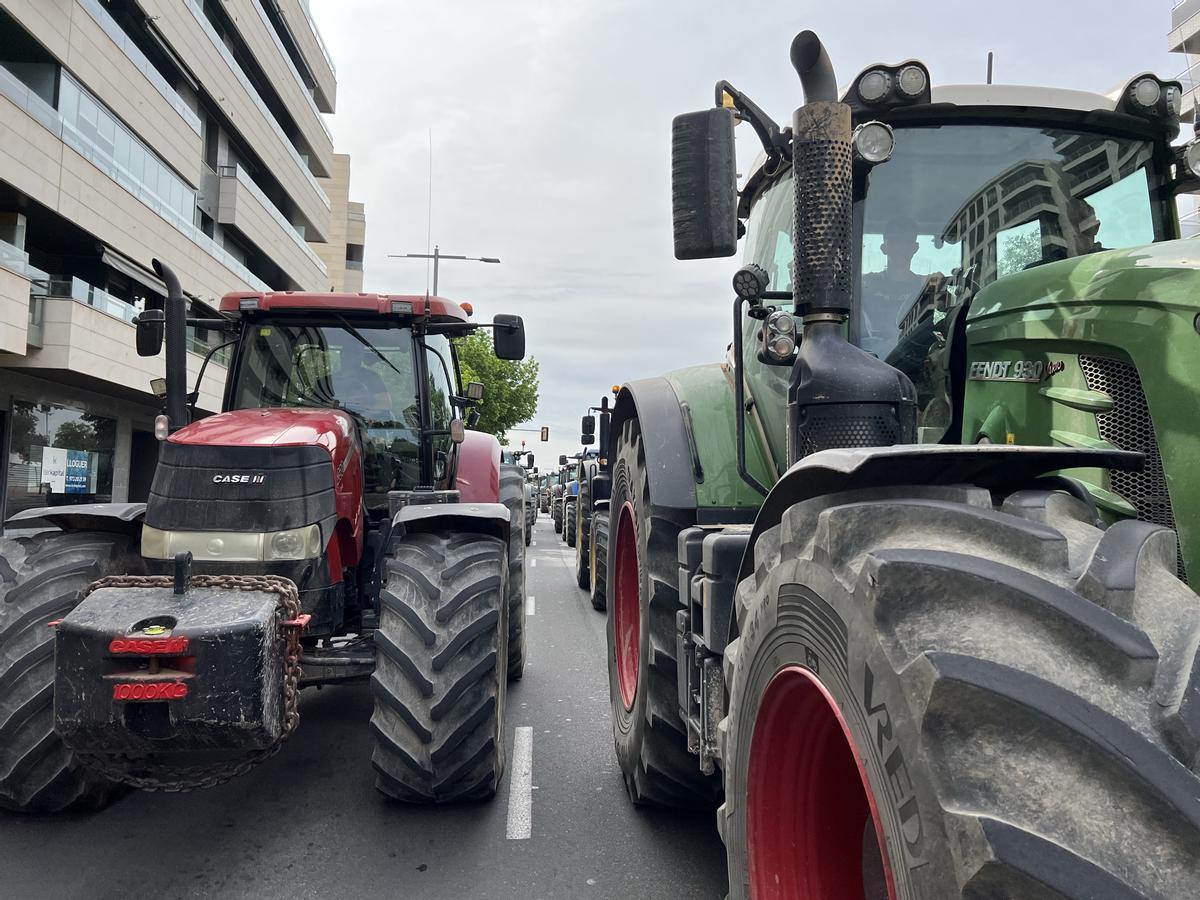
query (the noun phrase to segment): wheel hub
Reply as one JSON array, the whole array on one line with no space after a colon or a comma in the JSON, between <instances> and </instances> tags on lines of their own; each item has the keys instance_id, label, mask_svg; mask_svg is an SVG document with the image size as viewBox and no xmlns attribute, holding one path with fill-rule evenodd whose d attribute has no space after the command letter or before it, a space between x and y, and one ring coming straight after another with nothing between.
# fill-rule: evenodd
<instances>
[{"instance_id":1,"label":"wheel hub","mask_svg":"<svg viewBox=\"0 0 1200 900\"><path fill-rule=\"evenodd\" d=\"M636 522L631 502L626 502L620 512L616 537L614 588L614 625L616 665L621 698L626 711L632 709L636 694L640 657L640 585Z\"/></svg>"},{"instance_id":2,"label":"wheel hub","mask_svg":"<svg viewBox=\"0 0 1200 900\"><path fill-rule=\"evenodd\" d=\"M851 900L894 900L896 894L875 803L857 751L840 711L830 694L809 670L791 665L775 674L767 687L754 726L750 750L746 807L750 896L759 900L814 900L835 897Z\"/></svg>"}]
</instances>

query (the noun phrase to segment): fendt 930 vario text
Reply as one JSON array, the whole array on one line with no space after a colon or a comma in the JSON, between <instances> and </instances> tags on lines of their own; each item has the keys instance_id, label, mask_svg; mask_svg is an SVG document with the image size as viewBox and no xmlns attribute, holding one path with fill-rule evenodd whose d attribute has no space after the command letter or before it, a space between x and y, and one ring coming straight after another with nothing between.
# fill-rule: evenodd
<instances>
[{"instance_id":1,"label":"fendt 930 vario text","mask_svg":"<svg viewBox=\"0 0 1200 900\"><path fill-rule=\"evenodd\" d=\"M679 259L731 256L744 233L747 264L734 276L733 339L726 361L623 385L612 416L607 609L610 693L617 755L634 802L718 805L732 898L1189 897L1200 882L1200 668L1200 601L1176 574L1197 567L1196 315L1200 308L1196 249L1179 238L1173 194L1197 186L1200 145L1175 153L1181 85L1142 74L1116 96L994 85L935 87L921 62L870 66L840 98L830 63L815 34L801 33L790 48L806 99L784 129L726 81L716 85L716 108L676 117L672 155L675 252ZM738 192L733 126L748 122L765 152Z\"/></svg>"},{"instance_id":2,"label":"fendt 930 vario text","mask_svg":"<svg viewBox=\"0 0 1200 900\"><path fill-rule=\"evenodd\" d=\"M503 465L497 440L463 426L483 386L460 387L451 337L494 326L496 355L515 360L524 356L524 324L516 316L497 316L493 326L472 323L459 305L434 297L363 294L235 293L222 299L220 320L188 320L180 286L168 268L155 264L169 289L165 311L148 310L137 320L138 353L155 356L166 342L165 414L157 422L161 451L148 503L55 507L28 511L18 518L47 520L60 530L0 543L0 807L41 812L104 804L122 785L178 790L220 783L268 757L297 726L297 690L306 685L371 679L376 785L388 797L421 803L491 796L504 768L503 720L507 679L520 677L524 661L524 468ZM222 413L192 422L196 393L186 393L185 324L224 330L234 348Z\"/></svg>"}]
</instances>

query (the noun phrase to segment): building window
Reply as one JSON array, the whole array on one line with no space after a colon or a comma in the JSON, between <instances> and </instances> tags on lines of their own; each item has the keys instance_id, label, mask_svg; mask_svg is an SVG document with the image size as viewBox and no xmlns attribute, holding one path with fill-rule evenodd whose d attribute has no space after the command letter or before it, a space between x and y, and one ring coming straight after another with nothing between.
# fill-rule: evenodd
<instances>
[{"instance_id":1,"label":"building window","mask_svg":"<svg viewBox=\"0 0 1200 900\"><path fill-rule=\"evenodd\" d=\"M11 421L11 446L8 478L6 516L34 507L112 501L113 462L117 425L116 420L65 406L14 400Z\"/></svg>"}]
</instances>

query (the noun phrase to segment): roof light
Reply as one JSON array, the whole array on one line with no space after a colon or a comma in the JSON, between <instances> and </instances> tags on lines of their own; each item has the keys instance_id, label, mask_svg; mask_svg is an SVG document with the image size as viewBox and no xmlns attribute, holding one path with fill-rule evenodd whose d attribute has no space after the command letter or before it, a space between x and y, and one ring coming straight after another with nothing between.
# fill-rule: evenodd
<instances>
[{"instance_id":1,"label":"roof light","mask_svg":"<svg viewBox=\"0 0 1200 900\"><path fill-rule=\"evenodd\" d=\"M155 418L154 425L154 435L157 440L164 441L168 439L170 432L170 422L168 417L164 414L160 414Z\"/></svg>"},{"instance_id":2,"label":"roof light","mask_svg":"<svg viewBox=\"0 0 1200 900\"><path fill-rule=\"evenodd\" d=\"M1148 77L1137 80L1131 87L1130 96L1138 105L1151 110L1158 102L1161 96L1162 89L1158 81L1153 78Z\"/></svg>"},{"instance_id":3,"label":"roof light","mask_svg":"<svg viewBox=\"0 0 1200 900\"><path fill-rule=\"evenodd\" d=\"M1195 177L1200 177L1200 138L1195 138L1185 146L1182 155L1182 160L1191 175Z\"/></svg>"},{"instance_id":4,"label":"roof light","mask_svg":"<svg viewBox=\"0 0 1200 900\"><path fill-rule=\"evenodd\" d=\"M1166 85L1166 95L1168 107L1174 116L1180 116L1182 111L1182 93L1175 85Z\"/></svg>"},{"instance_id":5,"label":"roof light","mask_svg":"<svg viewBox=\"0 0 1200 900\"><path fill-rule=\"evenodd\" d=\"M853 146L855 154L863 161L871 165L876 165L889 159L894 149L894 135L891 127L881 122L873 121L861 124L855 128L853 135Z\"/></svg>"},{"instance_id":6,"label":"roof light","mask_svg":"<svg viewBox=\"0 0 1200 900\"><path fill-rule=\"evenodd\" d=\"M873 69L864 74L859 80L856 88L859 96L865 103L875 103L880 101L887 95L891 88L891 75L882 69Z\"/></svg>"},{"instance_id":7,"label":"roof light","mask_svg":"<svg viewBox=\"0 0 1200 900\"><path fill-rule=\"evenodd\" d=\"M914 65L907 65L899 71L896 81L899 92L907 98L914 99L918 97L925 91L928 81L927 75L921 67Z\"/></svg>"},{"instance_id":8,"label":"roof light","mask_svg":"<svg viewBox=\"0 0 1200 900\"><path fill-rule=\"evenodd\" d=\"M460 306L467 316L472 316L474 311L473 306L474 305L469 302L464 302L459 304Z\"/></svg>"},{"instance_id":9,"label":"roof light","mask_svg":"<svg viewBox=\"0 0 1200 900\"><path fill-rule=\"evenodd\" d=\"M244 297L239 299L239 310L244 311L253 311L258 310L260 305L258 297Z\"/></svg>"},{"instance_id":10,"label":"roof light","mask_svg":"<svg viewBox=\"0 0 1200 900\"><path fill-rule=\"evenodd\" d=\"M392 301L391 306L391 312L395 315L413 315L413 304L409 301Z\"/></svg>"}]
</instances>

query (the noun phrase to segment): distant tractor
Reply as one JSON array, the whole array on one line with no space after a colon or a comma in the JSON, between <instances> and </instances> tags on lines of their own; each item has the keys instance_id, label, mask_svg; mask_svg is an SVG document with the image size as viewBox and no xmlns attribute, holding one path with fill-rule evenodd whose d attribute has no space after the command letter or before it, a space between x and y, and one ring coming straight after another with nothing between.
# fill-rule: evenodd
<instances>
[{"instance_id":1,"label":"distant tractor","mask_svg":"<svg viewBox=\"0 0 1200 900\"><path fill-rule=\"evenodd\" d=\"M265 760L296 730L300 687L369 680L375 707L370 721L377 789L392 799L437 802L490 797L503 774L505 680L521 677L525 653L523 468L503 464L496 438L465 429L462 415L482 397L480 384L461 389L452 337L492 326L497 356L507 360L524 357L524 324L517 316L497 316L493 326L473 323L458 304L427 296L240 292L224 296L217 320L189 320L179 282L166 266L155 264L168 289L165 310L146 310L137 321L138 352L155 356L166 342L165 412L156 423L160 454L148 503L89 504L28 510L15 519L49 521L56 530L0 543L0 807L40 813L102 805L125 786L179 791L223 782ZM187 393L186 328L189 324L223 331L234 348L221 414L195 420L196 392Z\"/></svg>"},{"instance_id":2,"label":"distant tractor","mask_svg":"<svg viewBox=\"0 0 1200 900\"><path fill-rule=\"evenodd\" d=\"M597 442L597 414L599 418L599 450L587 452L578 469L579 497L577 502L576 577L578 586L588 592L593 608L601 611L605 608L607 548L608 540L608 504L611 482L608 461L603 452L609 441L609 427L611 418L609 398L605 396L598 407L592 407L582 421L581 440L585 447ZM614 386L614 395L619 392L619 386Z\"/></svg>"},{"instance_id":3,"label":"distant tractor","mask_svg":"<svg viewBox=\"0 0 1200 900\"><path fill-rule=\"evenodd\" d=\"M612 415L608 610L609 680L616 757L635 803L714 806L727 851L730 897L1192 897L1200 880L1200 668L1196 668L1200 601L1177 576L1200 568L1197 351L1200 255L1180 237L1173 196L1200 186L1200 143L1170 147L1178 131L1182 85L1141 74L1114 96L1003 85L934 87L920 61L867 67L841 96L821 41L804 31L790 49L806 98L785 130L727 81L717 84L715 108L676 117L671 136L675 257L731 257L744 233L746 262L734 277L733 337L725 360L623 385ZM764 152L738 191L733 134L739 121L754 131Z\"/></svg>"}]
</instances>

